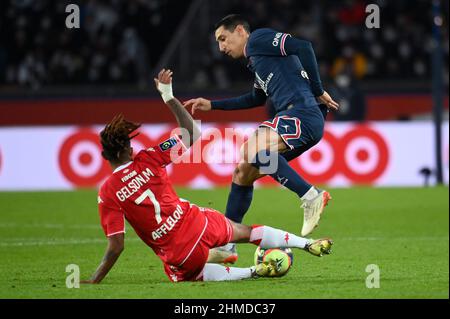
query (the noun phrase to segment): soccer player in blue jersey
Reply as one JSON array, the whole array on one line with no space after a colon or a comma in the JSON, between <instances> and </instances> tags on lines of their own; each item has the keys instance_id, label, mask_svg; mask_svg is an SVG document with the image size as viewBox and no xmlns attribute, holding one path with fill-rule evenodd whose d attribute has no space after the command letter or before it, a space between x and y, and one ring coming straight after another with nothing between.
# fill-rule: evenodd
<instances>
[{"instance_id":1,"label":"soccer player in blue jersey","mask_svg":"<svg viewBox=\"0 0 450 319\"><path fill-rule=\"evenodd\" d=\"M324 190L320 190L306 182L288 163L318 143L323 135L325 118L329 109L337 110L339 106L323 88L314 52L310 42L294 38L290 35L267 28L257 29L250 33L249 23L239 15L228 15L215 25L215 35L220 51L235 59L246 57L250 71L254 73L255 79L252 91L239 97L222 100L212 101L202 98L192 99L184 103L186 107L192 107L192 114L197 110L205 111L214 110L234 110L251 108L263 105L267 98L271 100L278 113L273 118L262 123L259 127L243 146L242 150L243 160L234 171L231 188L226 209L226 217L240 224L252 201L254 181L263 176L269 175L282 185L294 192L300 197L304 211L304 219L301 235L306 236L317 226L321 215L331 196Z\"/></svg>"}]
</instances>

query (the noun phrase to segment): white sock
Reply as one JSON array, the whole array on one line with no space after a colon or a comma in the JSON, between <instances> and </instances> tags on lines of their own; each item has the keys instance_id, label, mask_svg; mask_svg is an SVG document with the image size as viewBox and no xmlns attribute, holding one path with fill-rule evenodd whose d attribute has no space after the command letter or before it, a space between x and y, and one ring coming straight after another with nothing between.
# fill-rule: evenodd
<instances>
[{"instance_id":1,"label":"white sock","mask_svg":"<svg viewBox=\"0 0 450 319\"><path fill-rule=\"evenodd\" d=\"M300 237L282 230L277 229L267 226L252 226L252 231L250 237L250 242L260 246L260 247L265 249L269 248L286 247L294 247L304 249L308 243L309 244L311 240L306 238Z\"/></svg>"},{"instance_id":2,"label":"white sock","mask_svg":"<svg viewBox=\"0 0 450 319\"><path fill-rule=\"evenodd\" d=\"M319 194L318 190L313 186L301 197L301 199L302 201L307 200L311 200L318 196Z\"/></svg>"},{"instance_id":3,"label":"white sock","mask_svg":"<svg viewBox=\"0 0 450 319\"><path fill-rule=\"evenodd\" d=\"M253 269L252 267L246 268L228 267L216 264L206 263L202 271L203 281L220 281L235 280L239 280L249 278L251 278Z\"/></svg>"}]
</instances>

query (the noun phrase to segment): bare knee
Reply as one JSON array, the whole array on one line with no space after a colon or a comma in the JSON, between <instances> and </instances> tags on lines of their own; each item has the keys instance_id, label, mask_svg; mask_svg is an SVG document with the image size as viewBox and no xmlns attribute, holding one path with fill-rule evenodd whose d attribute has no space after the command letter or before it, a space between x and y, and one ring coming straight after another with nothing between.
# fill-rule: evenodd
<instances>
[{"instance_id":1,"label":"bare knee","mask_svg":"<svg viewBox=\"0 0 450 319\"><path fill-rule=\"evenodd\" d=\"M232 221L230 221L233 229L233 236L231 242L238 243L247 243L249 242L252 229L250 226L245 225L236 223Z\"/></svg>"},{"instance_id":2,"label":"bare knee","mask_svg":"<svg viewBox=\"0 0 450 319\"><path fill-rule=\"evenodd\" d=\"M233 182L239 185L245 186L249 186L253 185L254 181L259 178L259 173L258 169L252 166L251 164L247 163L240 163L236 168L233 173Z\"/></svg>"}]
</instances>

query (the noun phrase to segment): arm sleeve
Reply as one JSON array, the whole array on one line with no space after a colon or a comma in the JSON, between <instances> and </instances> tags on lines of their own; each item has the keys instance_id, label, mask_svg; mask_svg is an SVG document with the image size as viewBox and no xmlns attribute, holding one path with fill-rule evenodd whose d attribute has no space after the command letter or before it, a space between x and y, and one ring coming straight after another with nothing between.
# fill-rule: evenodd
<instances>
[{"instance_id":1,"label":"arm sleeve","mask_svg":"<svg viewBox=\"0 0 450 319\"><path fill-rule=\"evenodd\" d=\"M299 58L304 68L308 75L313 93L316 96L321 96L324 92L323 86L320 77L319 69L313 48L311 42L294 38L288 35L282 43L283 47L279 49L287 55L297 55Z\"/></svg>"},{"instance_id":2,"label":"arm sleeve","mask_svg":"<svg viewBox=\"0 0 450 319\"><path fill-rule=\"evenodd\" d=\"M261 106L266 102L266 96L263 90L258 87L256 83L251 92L241 96L233 98L221 100L212 101L211 103L212 109L217 110L230 110L247 109L256 107Z\"/></svg>"},{"instance_id":3,"label":"arm sleeve","mask_svg":"<svg viewBox=\"0 0 450 319\"><path fill-rule=\"evenodd\" d=\"M99 195L99 203L98 205L101 225L106 236L108 237L117 234L121 233L125 233L125 227L124 216L119 207L114 207L114 205L109 204L107 200L103 201Z\"/></svg>"},{"instance_id":4,"label":"arm sleeve","mask_svg":"<svg viewBox=\"0 0 450 319\"><path fill-rule=\"evenodd\" d=\"M265 28L255 30L251 35L248 41L247 48L247 54L252 55L286 56L290 55L294 55L298 56L307 74L310 81L312 90L315 96L320 96L324 92L320 77L319 69L313 48L311 42L295 38L287 33L283 33L270 29Z\"/></svg>"},{"instance_id":5,"label":"arm sleeve","mask_svg":"<svg viewBox=\"0 0 450 319\"><path fill-rule=\"evenodd\" d=\"M180 158L188 149L178 135L173 135L173 136L157 145L158 146L151 147L146 150L142 151L142 157L139 158L151 166L155 166L164 167Z\"/></svg>"}]
</instances>

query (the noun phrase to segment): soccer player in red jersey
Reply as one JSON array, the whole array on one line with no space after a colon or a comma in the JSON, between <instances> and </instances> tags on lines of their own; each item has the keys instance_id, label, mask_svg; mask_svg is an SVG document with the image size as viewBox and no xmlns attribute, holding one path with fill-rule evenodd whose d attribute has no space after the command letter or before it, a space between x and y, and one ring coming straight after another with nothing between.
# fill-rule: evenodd
<instances>
[{"instance_id":1,"label":"soccer player in red jersey","mask_svg":"<svg viewBox=\"0 0 450 319\"><path fill-rule=\"evenodd\" d=\"M163 69L155 80L156 86L165 102L176 118L182 135L175 135L158 145L141 151L133 158L133 150L130 144L133 132L141 126L128 121L120 115L115 117L101 132L102 156L109 162L113 169L113 173L100 188L98 202L101 225L108 240L107 250L99 267L89 280L82 281L82 283L100 283L114 265L124 248L125 218L137 234L158 256L162 260L166 274L171 281L211 281L234 280L268 275L274 265L269 262L248 268L227 267L209 262L220 262L221 256L210 255L210 249L230 243L253 243L263 248L292 247L303 249L318 257L329 253L332 243L330 239L315 240L299 237L284 231L261 225L248 226L232 222L219 212L213 209L200 207L178 197L167 175L166 167L200 136L200 131L190 115L172 94L172 71Z\"/></svg>"}]
</instances>

